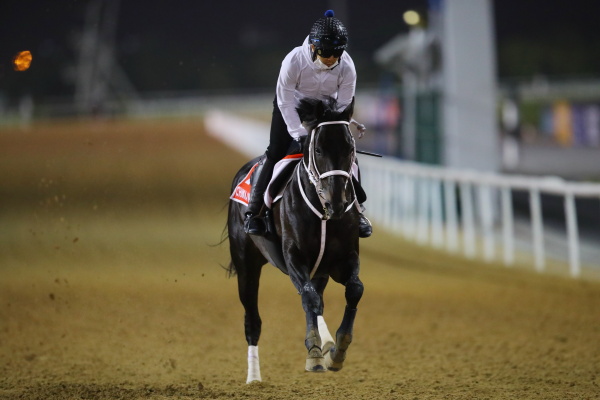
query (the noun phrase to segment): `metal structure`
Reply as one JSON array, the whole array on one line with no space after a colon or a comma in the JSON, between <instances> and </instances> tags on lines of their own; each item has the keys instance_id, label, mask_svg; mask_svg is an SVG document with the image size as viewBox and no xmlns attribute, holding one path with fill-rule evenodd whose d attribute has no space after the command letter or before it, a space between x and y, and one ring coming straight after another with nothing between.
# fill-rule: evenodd
<instances>
[{"instance_id":1,"label":"metal structure","mask_svg":"<svg viewBox=\"0 0 600 400\"><path fill-rule=\"evenodd\" d=\"M119 8L119 0L96 0L90 2L86 8L85 25L77 44L77 49L79 54L75 80L75 102L80 113L94 115L116 112L118 108L124 108L123 99L137 99L139 95L116 61L115 42Z\"/></svg>"}]
</instances>

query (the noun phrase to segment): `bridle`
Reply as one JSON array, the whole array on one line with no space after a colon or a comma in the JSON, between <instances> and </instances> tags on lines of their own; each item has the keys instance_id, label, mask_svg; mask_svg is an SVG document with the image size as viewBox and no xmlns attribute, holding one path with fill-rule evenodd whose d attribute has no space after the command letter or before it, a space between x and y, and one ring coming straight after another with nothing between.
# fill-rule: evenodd
<instances>
[{"instance_id":1,"label":"bridle","mask_svg":"<svg viewBox=\"0 0 600 400\"><path fill-rule=\"evenodd\" d=\"M323 179L331 176L343 176L346 180L344 188L346 188L349 180L351 182L352 167L356 158L356 147L353 135L350 133L353 149L352 160L348 171L340 170L332 170L321 173L316 165L314 143L317 131L321 126L339 124L349 126L350 123L346 121L331 121L329 122L323 122L319 124L312 130L308 152L308 158L309 162L307 166L304 158L302 163L311 183L315 188L317 194L322 207L322 213L315 208L309 200L304 191L300 177L300 168L296 168L298 186L305 202L317 217L321 218L320 250L315 263L310 272L310 280L314 277L324 254L327 232L326 228L327 222L331 216L326 206L326 200L323 195L324 192L322 182ZM344 212L348 212L356 202L356 197L348 206Z\"/></svg>"},{"instance_id":2,"label":"bridle","mask_svg":"<svg viewBox=\"0 0 600 400\"><path fill-rule=\"evenodd\" d=\"M324 196L324 192L322 180L331 176L343 176L346 180L344 187L351 181L352 167L356 158L356 147L354 137L350 134L353 150L351 163L348 171L342 170L332 170L321 173L318 168L315 159L315 138L319 128L323 126L339 124L349 126L351 122L345 121L330 121L320 123L311 132L308 153L308 166L303 158L303 165L308 175L310 181L314 186L324 213L320 213L310 202L306 196L300 182L298 174L298 181L300 190L305 201L316 215L323 220L327 220L331 217L326 206L326 200ZM351 203L346 210L347 211L351 208L353 203ZM296 172L299 174L299 168Z\"/></svg>"}]
</instances>

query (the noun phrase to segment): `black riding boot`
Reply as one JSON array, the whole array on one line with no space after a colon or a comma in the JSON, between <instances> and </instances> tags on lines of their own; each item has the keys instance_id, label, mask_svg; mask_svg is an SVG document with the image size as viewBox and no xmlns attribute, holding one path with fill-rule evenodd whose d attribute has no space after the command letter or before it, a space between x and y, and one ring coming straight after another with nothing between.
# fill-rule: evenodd
<instances>
[{"instance_id":1,"label":"black riding boot","mask_svg":"<svg viewBox=\"0 0 600 400\"><path fill-rule=\"evenodd\" d=\"M367 217L363 214L365 210L364 206L361 204L360 206L362 211L359 215L359 237L362 238L367 238L371 236L372 232L372 226L370 222Z\"/></svg>"},{"instance_id":2,"label":"black riding boot","mask_svg":"<svg viewBox=\"0 0 600 400\"><path fill-rule=\"evenodd\" d=\"M365 208L363 205L367 198L366 194L359 180L358 180L353 175L352 179L354 188L361 210L359 216L359 238L367 238L371 236L372 232L372 226L368 218L364 216Z\"/></svg>"},{"instance_id":3,"label":"black riding boot","mask_svg":"<svg viewBox=\"0 0 600 400\"><path fill-rule=\"evenodd\" d=\"M257 179L253 182L251 192L250 199L245 216L244 225L244 229L247 234L261 236L265 235L267 228L266 224L261 214L264 202L264 194L267 186L271 178L275 162L265 157L261 165L254 173L258 173Z\"/></svg>"}]
</instances>

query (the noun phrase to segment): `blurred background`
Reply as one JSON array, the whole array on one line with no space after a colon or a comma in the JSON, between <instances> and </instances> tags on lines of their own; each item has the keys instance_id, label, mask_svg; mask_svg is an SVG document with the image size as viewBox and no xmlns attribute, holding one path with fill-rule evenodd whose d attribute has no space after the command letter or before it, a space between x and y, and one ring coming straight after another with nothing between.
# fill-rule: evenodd
<instances>
[{"instance_id":1,"label":"blurred background","mask_svg":"<svg viewBox=\"0 0 600 400\"><path fill-rule=\"evenodd\" d=\"M206 167L197 157L221 159L223 154L201 152L207 139L201 139L203 120L214 108L268 123L281 61L290 50L303 42L315 20L331 7L350 32L349 49L358 71L355 117L370 129L358 146L396 159L462 170L552 177L574 181L599 181L600 175L600 31L597 24L600 3L581 0L566 2L534 0L419 0L354 2L341 0L291 2L269 1L247 2L228 1L212 2L88 0L22 1L7 0L0 2L0 129L6 179L1 187L5 204L13 207L30 202L60 203L71 181L72 204L87 204L94 211L99 197L112 206L124 203L165 205L159 200L177 201L184 219L198 211L195 207L209 198L217 202L227 197L227 182L215 192L196 185ZM593 239L589 248L597 248L600 220L597 195L577 199L578 232ZM166 125L73 125L73 136L55 134L64 130L51 127L54 121L94 122L146 120L166 117L183 121L177 134ZM543 193L544 230L566 231L563 197ZM511 198L516 213L528 221L533 212L530 191L513 191ZM76 161L99 150L98 143L112 143L113 152L98 153L96 162ZM57 180L41 175L32 158L46 169L54 167L63 187L57 188ZM52 162L38 156L49 146L57 151ZM244 158L220 171L229 178ZM32 136L21 136L12 132L30 132L37 128L34 148ZM77 149L69 147L84 131L85 137ZM566 249L548 243L563 259ZM104 180L89 181L89 174L104 175ZM261 152L268 140L254 140ZM554 242L563 243L567 240L562 232ZM528 229L522 236L530 242ZM94 171L104 164L107 170ZM593 251L588 259L598 259Z\"/></svg>"},{"instance_id":2,"label":"blurred background","mask_svg":"<svg viewBox=\"0 0 600 400\"><path fill-rule=\"evenodd\" d=\"M281 60L295 46L300 45L315 20L331 7L350 29L350 50L358 70L358 112L373 133L368 144L373 150L421 162L528 173L552 174L574 179L597 179L600 169L597 162L599 145L600 52L596 49L600 34L596 21L600 4L583 0L566 2L534 0L477 1L460 6L438 0L422 0L351 2L344 0L289 2L212 2L88 0L26 1L4 0L0 5L0 121L26 123L33 119L87 115L112 116L131 114L202 113L206 104L224 103L240 110L240 101L252 110L264 110L267 119ZM482 163L465 164L452 148L473 145L471 138L456 139L453 129L463 132L475 124L483 140L474 149L484 155ZM14 58L22 51L30 51L32 61L29 68L17 72ZM459 120L479 118L479 123L464 122L465 127L447 125L452 118ZM486 103L487 109L477 109L477 104Z\"/></svg>"}]
</instances>

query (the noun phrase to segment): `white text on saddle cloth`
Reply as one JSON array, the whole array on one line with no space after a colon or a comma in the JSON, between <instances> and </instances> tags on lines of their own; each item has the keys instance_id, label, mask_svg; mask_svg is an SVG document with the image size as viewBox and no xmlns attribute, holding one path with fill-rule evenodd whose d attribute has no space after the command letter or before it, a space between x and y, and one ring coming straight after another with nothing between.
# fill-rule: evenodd
<instances>
[{"instance_id":1,"label":"white text on saddle cloth","mask_svg":"<svg viewBox=\"0 0 600 400\"><path fill-rule=\"evenodd\" d=\"M245 205L248 206L251 190L251 186L250 179L252 174L257 167L258 163L256 163L250 170L246 176L242 180L235 188L230 198L230 199Z\"/></svg>"},{"instance_id":2,"label":"white text on saddle cloth","mask_svg":"<svg viewBox=\"0 0 600 400\"><path fill-rule=\"evenodd\" d=\"M250 181L252 174L258 165L258 163L256 163L249 172L235 188L230 198L230 199L247 206L249 202L251 190L251 185ZM271 180L265 192L265 205L270 208L273 203L281 197L281 193L277 195L274 199L269 195L269 189L271 184L289 162L297 162L302 156L302 154L296 154L294 155L289 155L285 157L277 163L274 168ZM358 179L358 166L355 162L352 167L352 173L355 178Z\"/></svg>"}]
</instances>

